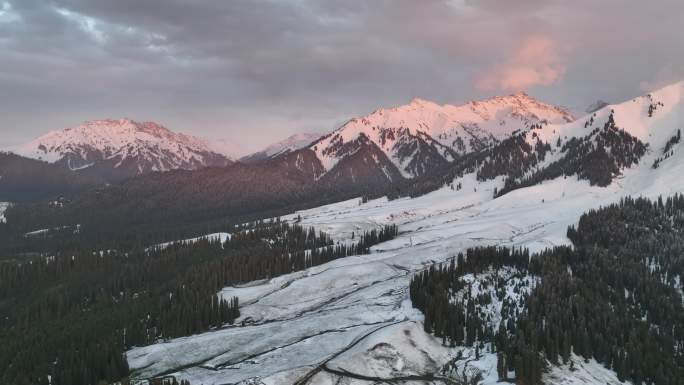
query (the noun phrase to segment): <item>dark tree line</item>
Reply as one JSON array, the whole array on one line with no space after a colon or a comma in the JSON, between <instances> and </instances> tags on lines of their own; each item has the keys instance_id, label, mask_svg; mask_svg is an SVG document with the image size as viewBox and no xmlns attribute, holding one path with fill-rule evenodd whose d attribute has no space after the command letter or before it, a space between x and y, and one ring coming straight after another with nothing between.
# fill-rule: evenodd
<instances>
[{"instance_id":1,"label":"dark tree line","mask_svg":"<svg viewBox=\"0 0 684 385\"><path fill-rule=\"evenodd\" d=\"M365 151L351 152L338 171L326 173L313 150L303 149L255 164L238 163L225 167L213 167L191 171L179 170L161 173L151 173L109 185L90 188L78 194L68 195L62 199L57 196L34 203L14 204L5 214L8 223L0 226L0 259L27 250L39 252L88 244L91 248L110 249L124 245L128 248L176 239L190 238L213 232L219 228L264 218L275 217L296 211L366 195L382 194L391 183L381 168L367 166L384 156L385 171L392 172L393 167L382 152L376 148L374 153L366 142ZM27 232L47 228L71 227L81 225L80 234L28 241L22 236ZM399 184L407 182L396 169L391 179Z\"/></svg>"},{"instance_id":2,"label":"dark tree line","mask_svg":"<svg viewBox=\"0 0 684 385\"><path fill-rule=\"evenodd\" d=\"M540 384L544 368L549 364L569 363L571 354L593 359L616 372L619 379L637 384L684 384L684 311L681 288L684 271L684 196L677 195L669 198L655 200L625 198L619 203L586 213L581 218L577 227L570 227L567 232L575 247L557 247L531 256L527 265L523 258L507 263L507 250L477 249L490 251L482 258L488 269L496 269L499 265L489 262L493 258L542 279L522 304L510 304L503 309L498 330L486 330L487 320L478 315L477 307L465 308L448 301L459 287L460 277L466 273L477 273L481 268L471 268L466 258L462 268L458 267L461 258L447 266L435 267L416 276L411 282L411 297L415 305L425 313L426 329L438 336L447 336L445 344L455 337L455 343L473 344L488 343L497 351L499 376L503 379L513 370L517 384Z\"/></svg>"},{"instance_id":3,"label":"dark tree line","mask_svg":"<svg viewBox=\"0 0 684 385\"><path fill-rule=\"evenodd\" d=\"M654 113L658 108L659 107L664 107L664 104L661 102L653 102L653 101L649 104L648 111L648 116L651 117L652 117ZM652 97L649 93L648 97L652 100Z\"/></svg>"},{"instance_id":4,"label":"dark tree line","mask_svg":"<svg viewBox=\"0 0 684 385\"><path fill-rule=\"evenodd\" d=\"M50 164L46 162L27 158L17 155L0 151L0 173L3 177L0 186L0 201L9 202L31 202L50 199L60 196L73 196L81 192L104 184L104 180L100 178L81 175L57 164Z\"/></svg>"},{"instance_id":5,"label":"dark tree line","mask_svg":"<svg viewBox=\"0 0 684 385\"><path fill-rule=\"evenodd\" d=\"M547 153L551 151L551 147L548 143L542 142L534 132L531 134L534 140L534 146L528 143L526 139L527 133L524 132L504 140L498 145L485 151L487 157L480 164L477 170L477 179L480 181L490 180L502 175L515 179L520 178L529 170L545 159Z\"/></svg>"},{"instance_id":6,"label":"dark tree line","mask_svg":"<svg viewBox=\"0 0 684 385\"><path fill-rule=\"evenodd\" d=\"M510 137L498 142L477 146L477 150L460 156L447 167L436 169L432 172L403 183L396 183L386 189L380 194L371 195L374 197L386 195L391 199L408 196L413 197L420 196L438 189L446 185L453 185L456 178L460 178L469 173L476 173L478 180L483 181L502 176L515 175L520 177L543 161L551 148L549 144L540 140L535 132L515 131ZM534 139L534 145L530 145L526 139L529 134Z\"/></svg>"},{"instance_id":7,"label":"dark tree line","mask_svg":"<svg viewBox=\"0 0 684 385\"><path fill-rule=\"evenodd\" d=\"M467 250L466 254L460 254L445 264L435 265L413 277L410 284L410 297L414 306L424 314L424 330L441 338L444 345L453 346L462 345L475 348L477 353L486 348L485 343L499 353L499 379L507 379L508 370L514 370L519 379L526 378L529 384L540 379L543 363L539 361L535 352L529 349L518 348L511 343L511 336L516 333L519 318L524 308L527 297L524 290L528 289L530 276L528 270L530 255L526 249L515 249L491 247L480 247ZM466 274L474 274L484 287L493 287L498 301L502 303L499 323L495 325L493 320L496 315L483 308L494 300L488 293L471 294L468 284L461 278ZM518 302L505 297L511 281L516 278L518 283L512 289L521 296ZM502 268L514 268L503 275Z\"/></svg>"},{"instance_id":8,"label":"dark tree line","mask_svg":"<svg viewBox=\"0 0 684 385\"><path fill-rule=\"evenodd\" d=\"M676 134L669 139L665 146L662 153L666 154L671 150L674 145L680 143L681 139L681 129L678 129Z\"/></svg>"},{"instance_id":9,"label":"dark tree line","mask_svg":"<svg viewBox=\"0 0 684 385\"><path fill-rule=\"evenodd\" d=\"M134 346L142 346L177 337L203 332L231 324L240 315L238 298L222 298L216 294L224 287L277 276L354 254L367 253L372 245L391 239L397 234L397 227L392 225L359 234L353 242L335 244L326 233L279 221L267 221L231 228L232 236L223 243L216 239L202 239L192 242L179 242L158 247L127 250L94 251L81 248L61 251L34 257L26 261L7 261L0 264L0 365L4 369L0 375L0 384L44 384L50 374L53 385L89 385L126 378L129 371L124 352Z\"/></svg>"},{"instance_id":10,"label":"dark tree line","mask_svg":"<svg viewBox=\"0 0 684 385\"><path fill-rule=\"evenodd\" d=\"M664 160L667 159L675 153L671 150L673 146L681 142L681 129L678 129L676 134L671 137L666 143L665 147L663 149L663 156L656 159L652 167L655 169L659 167L660 163Z\"/></svg>"}]
</instances>

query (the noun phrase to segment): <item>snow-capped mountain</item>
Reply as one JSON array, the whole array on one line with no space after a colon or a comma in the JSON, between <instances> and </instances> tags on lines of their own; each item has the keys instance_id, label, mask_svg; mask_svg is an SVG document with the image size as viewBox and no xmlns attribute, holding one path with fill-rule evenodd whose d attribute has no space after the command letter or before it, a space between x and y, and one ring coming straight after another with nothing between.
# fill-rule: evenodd
<instances>
[{"instance_id":1,"label":"snow-capped mountain","mask_svg":"<svg viewBox=\"0 0 684 385\"><path fill-rule=\"evenodd\" d=\"M240 160L244 162L253 162L268 159L283 154L298 150L302 148L306 147L321 137L323 135L319 133L296 133L282 140L272 144L262 150L259 151L241 158Z\"/></svg>"},{"instance_id":2,"label":"snow-capped mountain","mask_svg":"<svg viewBox=\"0 0 684 385\"><path fill-rule=\"evenodd\" d=\"M566 175L577 174L580 179L588 179L592 185L608 186L627 169L638 166L653 169L674 163L672 158L676 156L675 149L681 141L681 131L684 121L684 82L679 82L642 96L618 104L608 105L572 123L559 125L551 125L540 130L535 130L525 138L537 162L532 162L526 167L519 165L526 172L516 175L508 174L507 187L519 188ZM548 145L545 155L540 156L541 144ZM653 178L647 173L642 176L647 179Z\"/></svg>"},{"instance_id":3,"label":"snow-capped mountain","mask_svg":"<svg viewBox=\"0 0 684 385\"><path fill-rule=\"evenodd\" d=\"M496 97L480 101L472 101L462 105L441 105L421 99L415 99L406 105L388 109L379 109L366 116L352 119L334 132L325 136L310 146L327 171L331 170L344 158L359 151L360 147L370 145L377 147L406 179L426 174L430 170L448 163L467 153L479 150L496 143L517 131L550 124L568 123L574 120L573 116L563 108L540 102L525 93L521 92L512 95Z\"/></svg>"},{"instance_id":4,"label":"snow-capped mountain","mask_svg":"<svg viewBox=\"0 0 684 385\"><path fill-rule=\"evenodd\" d=\"M156 171L167 171L177 169L186 169L190 170L208 166L224 166L233 162L227 156L216 151L208 141L197 137L174 132L154 122L139 122L130 119L100 120L88 121L78 126L50 132L28 143L10 150L26 157L62 164L71 170L102 174L108 178L114 179Z\"/></svg>"},{"instance_id":5,"label":"snow-capped mountain","mask_svg":"<svg viewBox=\"0 0 684 385\"><path fill-rule=\"evenodd\" d=\"M398 382L408 379L431 381L434 375L479 374L483 385L498 385L497 356L488 346L451 345L424 327L425 315L412 307L410 280L417 274L474 246L525 247L536 253L550 247L572 244L567 227L577 226L583 213L631 197L658 198L684 192L684 155L680 131L684 126L684 81L600 110L568 123L532 123L525 129L502 136L482 150L473 150L450 164L444 174L411 180L403 186L434 180L434 188L394 197L360 199L367 181L379 181L393 190L403 188L402 184L388 184L386 179L403 178L380 146L365 134L342 144L340 160L327 171L313 149L296 150L252 165L239 163L227 168L211 168L185 173L164 173L148 179L134 178L124 182L124 188L110 185L55 209L36 206L38 220L30 229L45 229L44 218L57 225L82 224L82 232L97 231L112 223L143 223L157 232L166 226L240 214L271 216L283 214L280 219L325 231L337 245L352 242L359 233L397 224L401 231L395 239L372 246L369 255L355 255L267 279L219 289L217 294L240 301L240 316L233 327L213 328L204 332L151 345L132 347L125 355L136 381L170 374L196 383L305 384ZM503 302L521 303L521 283L529 281L522 271L502 270L498 276L488 271L467 277L469 296L484 304L483 315L492 315L488 328L497 326ZM592 359L575 350L567 359L549 364L542 383L553 385L581 383L590 385L627 383L607 361ZM679 305L680 279L662 279ZM5 216L11 226L18 216L11 207ZM495 301L498 291L508 296ZM641 227L646 233L656 227Z\"/></svg>"},{"instance_id":6,"label":"snow-capped mountain","mask_svg":"<svg viewBox=\"0 0 684 385\"><path fill-rule=\"evenodd\" d=\"M451 165L444 176L409 192L413 196L441 188L445 183L455 187L461 185L460 179L465 175L474 173L479 182L498 181L494 194L498 197L515 190L539 184L562 177L572 176L596 186L607 187L633 167L646 167L646 172L673 162L672 158L677 155L675 150L681 139L682 118L684 114L684 83L680 82L622 103L606 106L573 122L563 124L535 125L529 130L520 131L481 151L476 151ZM643 178L652 178L651 173L645 172Z\"/></svg>"}]
</instances>

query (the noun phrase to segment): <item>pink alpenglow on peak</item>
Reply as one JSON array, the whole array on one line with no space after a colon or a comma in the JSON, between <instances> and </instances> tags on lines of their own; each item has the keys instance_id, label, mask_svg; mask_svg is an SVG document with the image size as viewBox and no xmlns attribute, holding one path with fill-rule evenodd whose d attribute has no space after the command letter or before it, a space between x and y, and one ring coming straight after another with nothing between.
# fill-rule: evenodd
<instances>
[{"instance_id":1,"label":"pink alpenglow on peak","mask_svg":"<svg viewBox=\"0 0 684 385\"><path fill-rule=\"evenodd\" d=\"M223 166L232 163L232 157L219 152L214 145L202 138L174 132L155 122L139 122L128 118L87 121L77 126L49 132L25 144L9 149L15 153L27 157L46 161L50 163L60 163L75 171L90 169L97 170L97 173L114 173L117 179L155 171L168 171L178 169L190 170L210 166Z\"/></svg>"},{"instance_id":2,"label":"pink alpenglow on peak","mask_svg":"<svg viewBox=\"0 0 684 385\"><path fill-rule=\"evenodd\" d=\"M471 101L461 105L442 105L416 97L408 104L387 109L381 108L368 115L352 119L334 132L323 137L309 147L317 154L325 170L331 170L345 156L356 151L356 147L360 146L359 138L363 138L363 146L371 143L383 152L405 178L412 178L423 174L436 163L451 162L459 156L472 151L481 149L511 135L515 131L528 129L536 125L560 124L574 121L574 117L564 108L541 102L523 92L505 96L500 96L478 101Z\"/></svg>"}]
</instances>

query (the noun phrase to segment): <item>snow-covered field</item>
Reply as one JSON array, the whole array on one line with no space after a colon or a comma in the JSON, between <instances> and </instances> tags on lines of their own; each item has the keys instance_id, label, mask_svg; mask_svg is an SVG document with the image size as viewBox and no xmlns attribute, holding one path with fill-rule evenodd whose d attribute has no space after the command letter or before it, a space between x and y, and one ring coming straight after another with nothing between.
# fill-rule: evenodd
<instances>
[{"instance_id":1,"label":"snow-covered field","mask_svg":"<svg viewBox=\"0 0 684 385\"><path fill-rule=\"evenodd\" d=\"M356 199L298 213L304 225L313 225L342 239L355 231L371 228L383 223L398 223L401 234L396 239L376 246L370 255L350 257L267 281L223 289L222 295L240 297L242 315L236 326L151 346L133 349L128 354L129 362L138 377L172 373L195 383L212 384L237 383L258 376L264 384L288 384L310 375L312 384L333 383L338 376L332 372L341 370L368 377L388 378L433 373L457 354L456 350L443 348L438 341L423 332L420 313L411 308L407 291L411 273L437 261L442 261L471 246L491 244L525 246L534 250L570 243L564 235L568 225L574 224L586 209L617 200L628 192L617 183L607 188L591 188L586 182L568 178L513 192L495 200L490 199L496 182L487 185L476 184L473 176L467 176L460 192L446 188L419 198L390 201L382 199L360 204ZM627 174L637 174L640 170L631 170Z\"/></svg>"},{"instance_id":2,"label":"snow-covered field","mask_svg":"<svg viewBox=\"0 0 684 385\"><path fill-rule=\"evenodd\" d=\"M628 195L654 197L684 191L684 154L677 143L672 155L655 170L652 165L667 140L684 123L684 108L672 109L681 99L682 84L660 96L669 98L644 129L643 117L633 116L635 134L650 144L650 151L638 165L626 171L607 188L594 187L573 177L561 178L528 188L516 190L497 199L492 199L494 188L502 186L502 179L479 184L473 175L464 176L461 191L445 188L415 199L375 200L362 204L356 199L298 212L285 219L294 220L301 215L302 223L330 233L338 240L347 240L352 233L390 223L399 224L400 235L394 240L375 246L372 254L341 259L300 272L240 287L224 288L223 295L240 297L242 315L235 326L128 351L129 364L138 378L167 374L189 379L195 384L232 384L241 382L259 384L365 384L392 378L418 383L441 383L438 378L426 378L461 353L466 356L471 353L465 348L445 348L435 339L423 332L420 313L412 308L407 294L410 275L430 264L442 261L471 246L482 245L524 246L536 251L547 247L570 243L565 235L568 226L576 223L583 212L618 200ZM615 374L594 362L574 358L573 370L568 367L554 368L545 379L552 384L617 384ZM484 354L481 359L466 364L483 372L485 385L496 382L496 361L492 354ZM616 119L634 113L627 105L630 101L615 107ZM659 112L667 112L661 120Z\"/></svg>"}]
</instances>

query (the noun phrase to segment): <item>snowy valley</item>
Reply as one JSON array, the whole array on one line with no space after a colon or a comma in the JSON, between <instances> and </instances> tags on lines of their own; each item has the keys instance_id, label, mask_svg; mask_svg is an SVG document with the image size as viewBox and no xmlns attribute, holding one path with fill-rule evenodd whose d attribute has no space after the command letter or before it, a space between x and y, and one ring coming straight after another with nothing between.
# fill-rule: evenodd
<instances>
[{"instance_id":1,"label":"snowy valley","mask_svg":"<svg viewBox=\"0 0 684 385\"><path fill-rule=\"evenodd\" d=\"M511 339L529 298L549 284L548 276L531 274L533 267L508 266L463 272L446 301L470 309L469 319L486 319L477 338L455 339L437 328L431 304L416 303L410 288L418 275L446 265L471 248L490 246L528 249L535 261L547 249L562 246L578 247L567 236L586 212L632 197L669 197L684 190L684 156L680 143L684 114L684 83L677 83L646 95L605 107L575 121L561 109L541 104L523 93L459 107L439 106L420 101L392 110L378 110L367 118L355 120L302 148L289 147L262 162L181 173L160 173L90 192L76 200L60 199L41 205L0 205L8 250L30 250L43 265L24 267L35 274L74 265L75 282L96 270L115 294L113 303L101 296L88 297L110 306L130 303L130 323L107 349L125 349L125 369L135 384L166 378L198 384L359 384L374 383L495 384L501 379L522 381L522 369L501 368L502 354L492 337L506 323ZM272 174L268 190L283 200L287 191L304 200L306 208L291 210L276 206L281 222L228 222L232 211L211 210L208 201L227 202L228 187L239 187L233 172L247 182ZM594 359L579 350L564 350L563 360L545 362L540 381L546 384L618 384L625 380L624 369L614 370L600 357ZM361 179L326 179L331 175L380 165L403 183L382 182L385 190L355 190ZM105 249L78 256L53 254L49 247L76 239ZM185 222L187 213L197 214L196 206L218 221L200 223L189 232L172 226ZM309 202L320 193L341 189L344 181L352 198L341 200L334 194L318 206ZM471 120L442 122L448 111L475 113ZM661 283L680 294L680 282L669 269ZM138 291L120 291L120 279L106 277L112 274L134 280ZM192 323L187 317L195 311L219 313ZM179 202L184 191L196 199L188 212ZM139 319L139 300L156 310ZM164 269L148 276L157 258L168 262ZM470 134L470 144L462 148L453 137ZM668 266L665 262L648 262L652 273ZM130 276L129 263L141 263L141 272ZM412 150L404 161L399 154L406 142ZM368 122L390 116L413 120ZM319 189L299 190L300 179ZM425 174L405 165L424 164ZM235 198L258 194L236 190ZM423 155L439 154L437 164ZM129 261L128 247L139 262ZM480 116L489 110L496 118ZM269 194L261 202L273 201Z\"/></svg>"},{"instance_id":2,"label":"snowy valley","mask_svg":"<svg viewBox=\"0 0 684 385\"><path fill-rule=\"evenodd\" d=\"M432 1L361 1L272 0L258 1L40 1L0 0L0 295L0 385L684 385L684 36L681 31L684 2L440 0Z\"/></svg>"},{"instance_id":3,"label":"snowy valley","mask_svg":"<svg viewBox=\"0 0 684 385\"><path fill-rule=\"evenodd\" d=\"M390 200L383 198L363 202L356 199L297 212L285 218L329 232L338 241L348 241L354 233L391 223L399 226L400 234L396 239L374 246L371 254L345 258L299 272L248 285L224 288L221 295L239 297L241 316L234 326L128 351L129 364L136 378L168 374L203 384L332 384L399 383L452 383L446 373L482 372L482 384L496 384L496 355L485 352L476 360L473 349L465 347L444 347L439 339L425 333L421 324L424 316L411 306L407 291L412 275L437 262L444 262L470 247L490 245L529 248L532 253L558 245L572 245L566 235L567 226L576 225L582 213L629 196L655 198L684 191L684 157L678 143L667 145L684 123L684 83L678 83L651 94L604 108L573 123L544 125L534 136L550 143L585 136L613 115L616 125L648 145L648 150L638 164L625 168L605 187L594 186L574 175L546 180L532 186L516 189L494 199L495 191L503 187L504 177L480 181L474 171L458 178L459 190L448 186L419 197ZM615 373L594 361L572 356L572 365L554 367L543 377L547 384L621 384ZM557 149L550 153L547 165L563 153Z\"/></svg>"}]
</instances>

